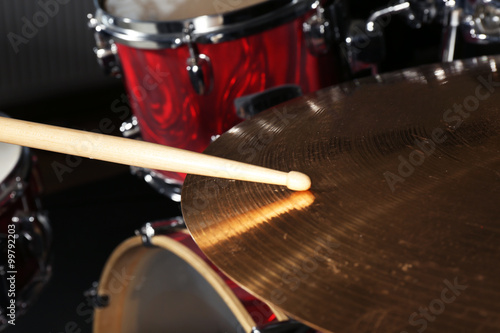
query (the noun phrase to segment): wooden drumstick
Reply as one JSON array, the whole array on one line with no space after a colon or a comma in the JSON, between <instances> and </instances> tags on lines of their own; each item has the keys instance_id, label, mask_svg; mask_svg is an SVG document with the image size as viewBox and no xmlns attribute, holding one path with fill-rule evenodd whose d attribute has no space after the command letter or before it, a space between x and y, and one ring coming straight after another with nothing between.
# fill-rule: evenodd
<instances>
[{"instance_id":1,"label":"wooden drumstick","mask_svg":"<svg viewBox=\"0 0 500 333\"><path fill-rule=\"evenodd\" d=\"M310 178L303 173L292 171L288 173L248 164L194 152L136 140L70 129L18 120L10 118L0 117L0 141L17 145L117 163L152 169L247 181L287 186L290 190L301 191L309 189L311 184Z\"/></svg>"}]
</instances>

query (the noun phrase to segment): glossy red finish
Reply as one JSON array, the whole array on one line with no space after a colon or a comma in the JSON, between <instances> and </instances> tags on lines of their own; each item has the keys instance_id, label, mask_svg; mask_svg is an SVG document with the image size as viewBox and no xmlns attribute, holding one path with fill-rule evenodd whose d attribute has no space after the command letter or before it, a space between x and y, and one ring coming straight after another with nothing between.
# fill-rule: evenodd
<instances>
[{"instance_id":1,"label":"glossy red finish","mask_svg":"<svg viewBox=\"0 0 500 333\"><path fill-rule=\"evenodd\" d=\"M235 98L254 93L283 84L298 84L304 93L311 92L338 82L334 56L330 54L317 57L308 51L302 30L304 17L299 17L293 21L269 30L232 41L215 44L197 44L199 52L210 57L213 69L213 89L208 95L200 96L194 91L186 69L186 62L189 57L189 50L185 45L176 49L146 50L118 44L118 52L124 73L125 83L132 109L138 119L143 139L147 141L198 152L203 151L209 144L213 136L221 134L241 121L235 112L234 102ZM184 174L162 172L167 178L182 183L185 178Z\"/></svg>"},{"instance_id":2,"label":"glossy red finish","mask_svg":"<svg viewBox=\"0 0 500 333\"><path fill-rule=\"evenodd\" d=\"M210 262L196 244L189 234L181 232L175 232L167 236L170 237L181 243L202 258L224 281L231 289L231 290L240 301L248 312L252 317L258 327L262 326L275 320L276 316L265 303L262 302L244 290L231 280L214 265Z\"/></svg>"}]
</instances>

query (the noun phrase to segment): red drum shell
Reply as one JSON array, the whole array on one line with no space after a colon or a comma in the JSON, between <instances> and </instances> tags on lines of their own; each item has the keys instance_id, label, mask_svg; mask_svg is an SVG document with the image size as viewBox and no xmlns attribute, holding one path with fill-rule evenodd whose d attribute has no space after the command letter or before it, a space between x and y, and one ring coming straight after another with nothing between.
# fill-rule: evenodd
<instances>
[{"instance_id":1,"label":"red drum shell","mask_svg":"<svg viewBox=\"0 0 500 333\"><path fill-rule=\"evenodd\" d=\"M303 31L303 23L310 12L289 22L262 32L230 41L213 44L196 44L200 53L209 57L213 68L213 89L209 94L201 96L194 91L186 69L186 61L190 56L188 47L184 45L174 49L168 48L156 50L140 49L117 43L118 53L123 69L125 83L133 112L138 119L143 139L147 141L198 152L203 151L215 136L221 134L243 120L236 115L234 100L239 97L260 92L266 89L286 84L298 85L305 94L338 82L339 74L333 52L318 57L309 52ZM184 173L160 172L170 180L181 184L185 177Z\"/></svg>"}]
</instances>

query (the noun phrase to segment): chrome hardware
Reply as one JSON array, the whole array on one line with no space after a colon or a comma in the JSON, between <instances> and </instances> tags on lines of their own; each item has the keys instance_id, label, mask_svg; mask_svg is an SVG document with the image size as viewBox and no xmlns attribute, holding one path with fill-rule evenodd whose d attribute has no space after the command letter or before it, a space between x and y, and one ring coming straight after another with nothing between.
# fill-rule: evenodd
<instances>
[{"instance_id":1,"label":"chrome hardware","mask_svg":"<svg viewBox=\"0 0 500 333\"><path fill-rule=\"evenodd\" d=\"M270 29L291 21L311 10L311 4L315 2L311 0L298 1L294 0L281 0L265 1L239 10L221 14L199 16L193 19L172 21L141 21L136 19L117 17L105 11L105 0L93 0L96 8L95 18L107 33L111 35L116 42L136 48L154 49L177 48L184 44L185 27L191 24L194 28L191 37L193 43L213 44L233 40Z\"/></svg>"},{"instance_id":2,"label":"chrome hardware","mask_svg":"<svg viewBox=\"0 0 500 333\"><path fill-rule=\"evenodd\" d=\"M373 25L371 30L368 30L366 24L360 20L353 20L349 27L345 41L345 48L344 53L352 74L354 76L373 75L378 73L378 64L382 61L385 56L385 42L383 30L380 25Z\"/></svg>"},{"instance_id":3,"label":"chrome hardware","mask_svg":"<svg viewBox=\"0 0 500 333\"><path fill-rule=\"evenodd\" d=\"M366 31L373 31L377 26L382 19L389 17L395 14L399 14L404 13L411 17L410 12L410 2L403 2L398 4L387 7L376 11L371 14L367 21L366 26Z\"/></svg>"},{"instance_id":4,"label":"chrome hardware","mask_svg":"<svg viewBox=\"0 0 500 333\"><path fill-rule=\"evenodd\" d=\"M105 295L99 295L97 289L98 291L98 282L93 282L92 287L88 289L88 290L84 292L84 296L87 300L87 302L90 306L94 308L94 309L107 307L109 304L109 296Z\"/></svg>"},{"instance_id":5,"label":"chrome hardware","mask_svg":"<svg viewBox=\"0 0 500 333\"><path fill-rule=\"evenodd\" d=\"M175 202L181 202L181 189L182 183L173 181L163 176L162 174L150 169L143 168L131 166L131 173L136 176L144 179L146 183L147 183L159 193L166 196Z\"/></svg>"},{"instance_id":6,"label":"chrome hardware","mask_svg":"<svg viewBox=\"0 0 500 333\"><path fill-rule=\"evenodd\" d=\"M391 16L398 15L404 17L409 25L414 28L419 28L424 24L428 24L437 21L444 25L448 23L449 14L456 6L456 0L411 0L409 1L400 1L393 5L378 10L371 14L367 21L366 25L367 30L370 31L384 19L390 19Z\"/></svg>"},{"instance_id":7,"label":"chrome hardware","mask_svg":"<svg viewBox=\"0 0 500 333\"><path fill-rule=\"evenodd\" d=\"M367 30L372 31L377 23L378 25L382 19L389 18L394 15L404 16L408 24L414 28L420 28L423 23L430 23L437 15L437 3L444 1L442 0L427 0L423 1L415 0L410 1L402 1L396 4L383 8L372 13L367 21Z\"/></svg>"},{"instance_id":8,"label":"chrome hardware","mask_svg":"<svg viewBox=\"0 0 500 333\"><path fill-rule=\"evenodd\" d=\"M144 246L149 247L154 247L154 246L152 242L152 238L155 234L155 230L152 226L150 222L148 222L138 230L134 231L137 236L141 236L142 241Z\"/></svg>"},{"instance_id":9,"label":"chrome hardware","mask_svg":"<svg viewBox=\"0 0 500 333\"><path fill-rule=\"evenodd\" d=\"M316 13L306 20L303 24L303 30L308 48L311 54L316 55L320 55L325 54L329 51L332 38L332 34L330 24L325 18L325 9L321 6L320 1L315 1L311 7L316 10Z\"/></svg>"},{"instance_id":10,"label":"chrome hardware","mask_svg":"<svg viewBox=\"0 0 500 333\"><path fill-rule=\"evenodd\" d=\"M184 39L188 47L190 55L186 62L187 66L186 68L188 72L190 80L194 89L198 95L206 95L210 93L213 87L213 71L210 58L204 54L199 53L195 43L193 43L191 35L194 29L193 23L189 25L185 30L185 35Z\"/></svg>"},{"instance_id":11,"label":"chrome hardware","mask_svg":"<svg viewBox=\"0 0 500 333\"><path fill-rule=\"evenodd\" d=\"M500 43L500 1L482 0L472 1L466 0L464 7L464 16L463 21L465 38L469 42L479 44Z\"/></svg>"},{"instance_id":12,"label":"chrome hardware","mask_svg":"<svg viewBox=\"0 0 500 333\"><path fill-rule=\"evenodd\" d=\"M182 183L173 181L165 177L161 174L153 170L132 166L130 168L132 174L140 178L142 178L152 187L160 193L168 197L175 202L180 202L181 198L181 189ZM120 130L124 137L135 139L142 140L138 121L136 117L132 116L130 120L122 123Z\"/></svg>"},{"instance_id":13,"label":"chrome hardware","mask_svg":"<svg viewBox=\"0 0 500 333\"><path fill-rule=\"evenodd\" d=\"M440 23L443 27L442 47L441 52L443 62L451 62L454 58L454 54L458 27L461 26L466 41L470 43L483 44L500 43L500 1L494 0L465 0L461 1L453 0L409 0L384 8L373 13L367 21L367 30L372 29L382 18L397 14L405 17L409 25L415 28L419 28L424 24L435 22Z\"/></svg>"},{"instance_id":14,"label":"chrome hardware","mask_svg":"<svg viewBox=\"0 0 500 333\"><path fill-rule=\"evenodd\" d=\"M195 90L198 95L206 95L210 93L213 87L213 72L210 59L209 57L203 54L199 54L189 58L187 61L187 66L186 68L189 74L190 80ZM194 50L191 46L190 48L190 54Z\"/></svg>"},{"instance_id":15,"label":"chrome hardware","mask_svg":"<svg viewBox=\"0 0 500 333\"><path fill-rule=\"evenodd\" d=\"M385 43L383 30L389 24L390 20L393 15L403 15L407 17L407 21L414 22L416 18L412 12L410 6L410 2L406 1L391 5L373 12L365 22L358 20L353 20L350 24L346 34L344 54L350 68L351 73L354 77L366 75L373 75L378 73L378 66L385 56Z\"/></svg>"},{"instance_id":16,"label":"chrome hardware","mask_svg":"<svg viewBox=\"0 0 500 333\"><path fill-rule=\"evenodd\" d=\"M22 179L21 177L17 176L12 179L12 181L5 184L0 184L0 203L4 202L4 200L14 200L22 195L24 191L26 184Z\"/></svg>"},{"instance_id":17,"label":"chrome hardware","mask_svg":"<svg viewBox=\"0 0 500 333\"><path fill-rule=\"evenodd\" d=\"M52 239L51 229L45 214L39 213L35 215L22 211L18 211L12 219L16 229L16 251L26 254L29 258L34 257L38 263L38 271L29 279L23 287L16 292L16 299L15 304L16 310L16 316L22 315L30 306L42 288L49 280L52 273L51 263L52 259L50 247ZM8 311L0 304L0 330L6 327L7 323L5 315ZM0 265L0 281L5 291L6 275L7 271L5 266ZM0 234L0 241L4 241L8 236L4 234ZM37 219L40 225L35 224Z\"/></svg>"},{"instance_id":18,"label":"chrome hardware","mask_svg":"<svg viewBox=\"0 0 500 333\"><path fill-rule=\"evenodd\" d=\"M420 28L424 24L428 24L432 22L437 18L444 13L440 12L440 8L443 3L443 0L409 0L410 6L407 11L405 16L409 25L415 28Z\"/></svg>"},{"instance_id":19,"label":"chrome hardware","mask_svg":"<svg viewBox=\"0 0 500 333\"><path fill-rule=\"evenodd\" d=\"M446 26L443 32L442 60L442 62L452 62L454 58L456 40L457 34L457 30L460 24L460 18L462 14L462 9L455 8L451 12L449 18L449 22Z\"/></svg>"},{"instance_id":20,"label":"chrome hardware","mask_svg":"<svg viewBox=\"0 0 500 333\"><path fill-rule=\"evenodd\" d=\"M165 220L160 220L152 222L148 222L144 225L140 229L135 231L136 236L141 236L142 240L144 246L151 247L156 247L152 242L152 238L156 235L161 234L166 234L174 232L186 228L185 223L183 218L179 216L173 218Z\"/></svg>"},{"instance_id":21,"label":"chrome hardware","mask_svg":"<svg viewBox=\"0 0 500 333\"><path fill-rule=\"evenodd\" d=\"M105 32L103 27L96 18L94 18L92 14L88 14L87 17L89 21L88 25L90 29L94 30L94 34L96 46L93 50L97 58L97 61L104 71L106 75L109 75L116 78L122 78L122 73L119 58L117 52L117 47L111 35Z\"/></svg>"},{"instance_id":22,"label":"chrome hardware","mask_svg":"<svg viewBox=\"0 0 500 333\"><path fill-rule=\"evenodd\" d=\"M429 24L433 22L439 22L444 28L442 47L441 53L443 61L452 61L455 46L457 23L459 13L458 8L457 1L453 0L415 0L401 1L401 0L394 4L376 11L371 14L366 23L366 32L380 31L388 25L392 16L396 15L404 17L408 25L413 28L421 28L423 24Z\"/></svg>"},{"instance_id":23,"label":"chrome hardware","mask_svg":"<svg viewBox=\"0 0 500 333\"><path fill-rule=\"evenodd\" d=\"M34 225L36 218L31 212L18 211L12 218L12 223L14 223L17 231L17 236L20 238L15 242L23 242L28 250L37 258L42 259L44 255L45 246L43 237L37 233L34 229Z\"/></svg>"},{"instance_id":24,"label":"chrome hardware","mask_svg":"<svg viewBox=\"0 0 500 333\"><path fill-rule=\"evenodd\" d=\"M132 116L130 120L123 122L120 127L120 131L124 137L134 139L139 139L141 136L140 129L138 123L137 117L136 116Z\"/></svg>"}]
</instances>

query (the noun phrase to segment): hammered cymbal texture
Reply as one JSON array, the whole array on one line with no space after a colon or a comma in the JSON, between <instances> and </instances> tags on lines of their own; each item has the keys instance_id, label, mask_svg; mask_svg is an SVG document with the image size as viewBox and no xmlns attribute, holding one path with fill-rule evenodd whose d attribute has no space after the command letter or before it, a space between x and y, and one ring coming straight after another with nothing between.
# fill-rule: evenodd
<instances>
[{"instance_id":1,"label":"hammered cymbal texture","mask_svg":"<svg viewBox=\"0 0 500 333\"><path fill-rule=\"evenodd\" d=\"M342 84L282 104L238 125L220 137L207 149L205 153L285 171L301 171L312 177L312 189L307 192L292 192L284 187L195 176L188 176L183 186L182 207L187 226L198 245L217 266L236 282L258 297L276 305L294 318L325 332L500 332L500 76L495 70L500 58L483 57L446 64L424 66Z\"/></svg>"}]
</instances>

